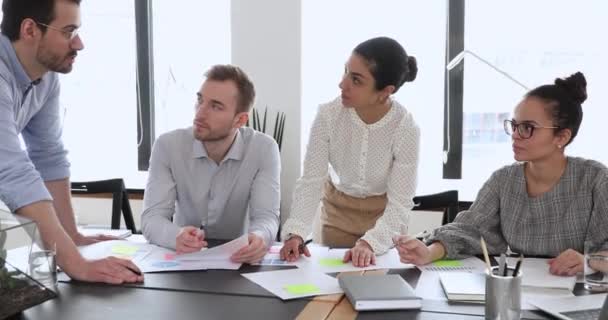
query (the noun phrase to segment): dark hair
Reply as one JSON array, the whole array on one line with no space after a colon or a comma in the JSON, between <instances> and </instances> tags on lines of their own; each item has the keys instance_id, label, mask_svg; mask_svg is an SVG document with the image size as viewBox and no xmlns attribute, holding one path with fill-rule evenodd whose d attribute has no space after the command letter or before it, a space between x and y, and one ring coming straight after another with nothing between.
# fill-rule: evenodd
<instances>
[{"instance_id":1,"label":"dark hair","mask_svg":"<svg viewBox=\"0 0 608 320\"><path fill-rule=\"evenodd\" d=\"M587 83L584 76L581 72L577 72L564 79L559 78L555 79L554 84L540 86L527 93L525 98L536 97L548 103L548 111L554 122L554 126L559 127L555 130L571 129L571 138L566 145L570 144L576 136L580 127L583 115L581 104L587 99L587 93L586 89Z\"/></svg>"},{"instance_id":2,"label":"dark hair","mask_svg":"<svg viewBox=\"0 0 608 320\"><path fill-rule=\"evenodd\" d=\"M352 51L366 60L371 73L375 80L375 88L380 91L389 85L395 86L395 93L402 86L404 82L412 82L416 77L418 69L416 59L412 56L408 56L404 48L396 40L386 37L376 37L363 42Z\"/></svg>"},{"instance_id":3,"label":"dark hair","mask_svg":"<svg viewBox=\"0 0 608 320\"><path fill-rule=\"evenodd\" d=\"M3 17L0 26L2 34L8 37L12 41L19 40L21 24L25 18L29 18L41 24L50 24L55 18L55 14L54 9L56 1L62 1L60 0L3 0L2 7ZM81 0L62 0L67 1L80 5ZM46 27L39 24L39 26L43 32L46 32Z\"/></svg>"},{"instance_id":4,"label":"dark hair","mask_svg":"<svg viewBox=\"0 0 608 320\"><path fill-rule=\"evenodd\" d=\"M215 65L205 73L206 79L217 81L233 81L237 88L238 92L236 112L249 112L253 103L255 96L255 89L253 84L243 70L236 66L232 65Z\"/></svg>"}]
</instances>

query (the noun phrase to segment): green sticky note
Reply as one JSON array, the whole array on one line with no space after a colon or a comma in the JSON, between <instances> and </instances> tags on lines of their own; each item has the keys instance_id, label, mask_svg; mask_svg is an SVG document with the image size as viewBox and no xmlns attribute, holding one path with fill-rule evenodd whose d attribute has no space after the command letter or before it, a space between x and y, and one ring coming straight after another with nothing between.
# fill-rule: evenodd
<instances>
[{"instance_id":1,"label":"green sticky note","mask_svg":"<svg viewBox=\"0 0 608 320\"><path fill-rule=\"evenodd\" d=\"M289 293L295 295L308 294L312 294L319 293L320 289L316 286L313 284L293 284L291 285L287 285L283 288Z\"/></svg>"},{"instance_id":2,"label":"green sticky note","mask_svg":"<svg viewBox=\"0 0 608 320\"><path fill-rule=\"evenodd\" d=\"M432 263L438 267L459 267L463 266L462 262L458 260L438 260Z\"/></svg>"},{"instance_id":3,"label":"green sticky note","mask_svg":"<svg viewBox=\"0 0 608 320\"><path fill-rule=\"evenodd\" d=\"M319 259L319 263L321 266L328 267L332 267L341 266L345 264L342 259L343 258L321 258Z\"/></svg>"},{"instance_id":4,"label":"green sticky note","mask_svg":"<svg viewBox=\"0 0 608 320\"><path fill-rule=\"evenodd\" d=\"M139 249L135 246L123 245L114 245L111 250L113 254L125 255L129 256L135 254L138 250Z\"/></svg>"}]
</instances>

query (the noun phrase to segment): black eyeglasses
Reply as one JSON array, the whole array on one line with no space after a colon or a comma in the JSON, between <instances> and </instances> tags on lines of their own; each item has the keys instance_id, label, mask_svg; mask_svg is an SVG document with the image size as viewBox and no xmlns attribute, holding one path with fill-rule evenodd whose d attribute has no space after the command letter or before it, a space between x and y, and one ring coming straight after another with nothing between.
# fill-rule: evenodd
<instances>
[{"instance_id":1,"label":"black eyeglasses","mask_svg":"<svg viewBox=\"0 0 608 320\"><path fill-rule=\"evenodd\" d=\"M72 41L78 36L79 32L79 28L76 28L72 30L68 30L55 27L42 23L36 21L36 24L40 25L53 30L60 32L70 41Z\"/></svg>"},{"instance_id":2,"label":"black eyeglasses","mask_svg":"<svg viewBox=\"0 0 608 320\"><path fill-rule=\"evenodd\" d=\"M527 139L531 138L533 134L535 129L557 129L560 127L554 126L541 126L528 122L517 123L513 120L504 120L504 129L507 135L511 136L516 130L518 134L522 139Z\"/></svg>"}]
</instances>

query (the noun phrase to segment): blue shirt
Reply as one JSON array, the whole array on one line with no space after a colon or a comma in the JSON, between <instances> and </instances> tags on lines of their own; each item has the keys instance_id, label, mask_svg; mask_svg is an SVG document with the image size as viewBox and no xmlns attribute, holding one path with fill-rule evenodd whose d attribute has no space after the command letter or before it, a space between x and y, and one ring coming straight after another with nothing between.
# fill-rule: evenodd
<instances>
[{"instance_id":1,"label":"blue shirt","mask_svg":"<svg viewBox=\"0 0 608 320\"><path fill-rule=\"evenodd\" d=\"M70 174L66 151L61 140L61 127L59 112L59 82L56 72L48 72L40 79L30 79L18 59L12 43L6 36L0 34L0 199L12 211L41 200L53 200L43 182L68 178ZM21 146L19 135L21 135L26 145L26 151Z\"/></svg>"},{"instance_id":2,"label":"blue shirt","mask_svg":"<svg viewBox=\"0 0 608 320\"><path fill-rule=\"evenodd\" d=\"M245 233L251 232L260 235L270 245L278 232L280 197L280 158L277 144L271 137L248 128L240 128L231 147L222 161L218 164L209 157L202 142L195 139L191 128L177 130L161 135L155 142L151 156L148 181L145 192L142 219L142 229L145 236L150 242L169 248L175 248L177 234L182 226L205 226L206 237L212 239L234 239Z\"/></svg>"}]
</instances>

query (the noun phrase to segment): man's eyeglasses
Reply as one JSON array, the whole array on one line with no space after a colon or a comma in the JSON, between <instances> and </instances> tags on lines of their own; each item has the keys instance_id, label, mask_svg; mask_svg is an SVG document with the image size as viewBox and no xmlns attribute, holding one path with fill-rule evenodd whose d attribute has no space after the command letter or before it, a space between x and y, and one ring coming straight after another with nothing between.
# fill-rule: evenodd
<instances>
[{"instance_id":1,"label":"man's eyeglasses","mask_svg":"<svg viewBox=\"0 0 608 320\"><path fill-rule=\"evenodd\" d=\"M518 134L522 139L527 139L531 138L533 134L535 129L557 129L560 127L554 126L540 126L532 123L526 122L518 123L512 120L504 120L504 129L507 135L511 136L516 130Z\"/></svg>"},{"instance_id":2,"label":"man's eyeglasses","mask_svg":"<svg viewBox=\"0 0 608 320\"><path fill-rule=\"evenodd\" d=\"M79 28L75 28L72 30L68 30L55 27L42 23L36 21L36 24L46 27L46 28L54 30L62 33L66 38L67 39L71 41L75 39L78 36L79 32Z\"/></svg>"}]
</instances>

